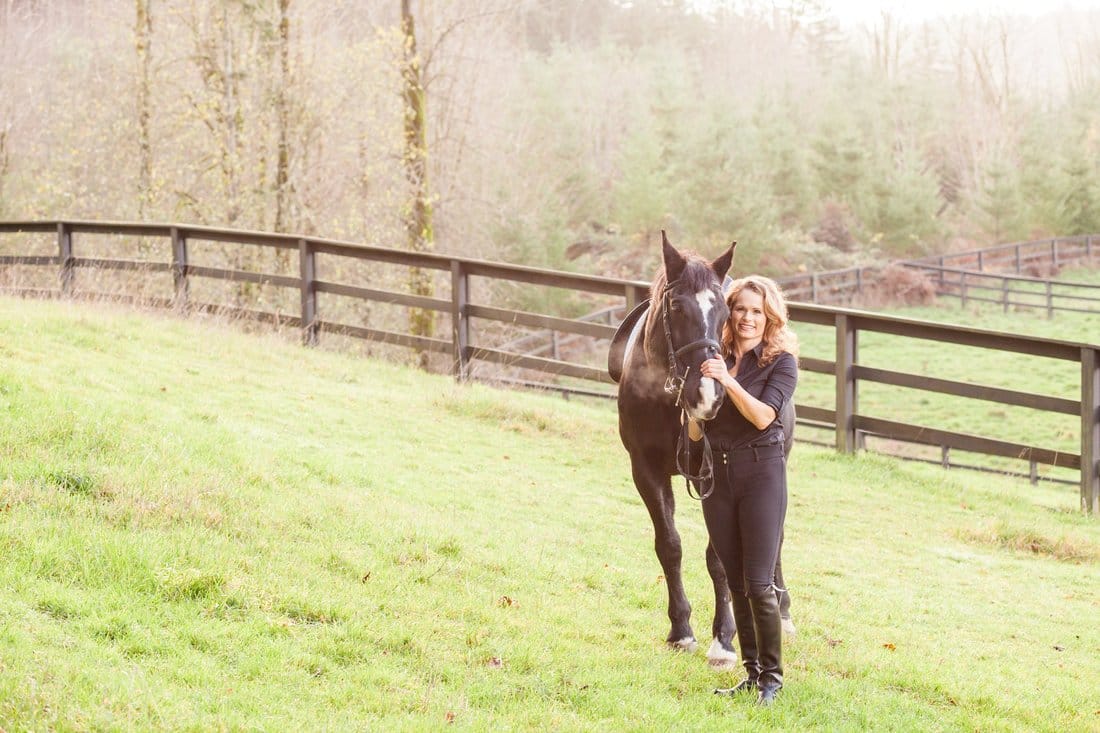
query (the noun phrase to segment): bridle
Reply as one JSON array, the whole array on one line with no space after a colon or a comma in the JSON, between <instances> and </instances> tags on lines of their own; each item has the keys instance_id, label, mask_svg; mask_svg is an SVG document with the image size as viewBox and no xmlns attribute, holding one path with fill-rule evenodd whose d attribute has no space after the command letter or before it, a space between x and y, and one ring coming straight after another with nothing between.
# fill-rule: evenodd
<instances>
[{"instance_id":1,"label":"bridle","mask_svg":"<svg viewBox=\"0 0 1100 733\"><path fill-rule=\"evenodd\" d=\"M720 344L717 340L707 337L698 339L678 348L673 343L670 320L671 302L670 294L673 288L680 283L678 279L666 284L661 295L662 323L667 346L669 363L668 374L664 387L664 391L671 396L675 396L675 404L683 410L682 399L682 393L690 367L686 365L681 372L680 356L689 350L703 346L709 347L717 354L720 350Z\"/></svg>"},{"instance_id":2,"label":"bridle","mask_svg":"<svg viewBox=\"0 0 1100 733\"><path fill-rule=\"evenodd\" d=\"M707 498L712 492L714 487L714 467L709 441L702 423L698 426L702 434L701 438L703 454L698 476L690 473L690 456L688 456L688 468L684 467L681 457L684 453L684 446L688 444L686 411L682 403L682 394L691 365L684 365L681 371L680 356L687 351L701 347L706 347L713 353L719 353L721 347L719 341L708 337L700 338L676 349L673 341L670 318L671 304L671 290L680 283L678 279L667 283L662 291L661 300L662 323L668 351L668 373L664 387L664 391L675 398L675 405L681 409L682 428L678 438L675 455L677 472L685 478L686 489L689 496L700 501ZM696 481L700 489L697 496L692 490L691 481Z\"/></svg>"}]
</instances>

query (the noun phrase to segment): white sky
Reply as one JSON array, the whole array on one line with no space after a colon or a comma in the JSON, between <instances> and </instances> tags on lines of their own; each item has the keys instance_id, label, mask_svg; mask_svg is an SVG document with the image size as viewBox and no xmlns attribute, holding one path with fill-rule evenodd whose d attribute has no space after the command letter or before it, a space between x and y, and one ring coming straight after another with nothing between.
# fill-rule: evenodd
<instances>
[{"instance_id":1,"label":"white sky","mask_svg":"<svg viewBox=\"0 0 1100 733\"><path fill-rule=\"evenodd\" d=\"M1100 9L1100 0L883 0L876 2L861 0L827 0L834 13L843 23L864 23L878 19L882 10L889 9L895 17L911 21L920 21L936 17L977 12L988 14L1037 15L1062 8L1085 9Z\"/></svg>"}]
</instances>

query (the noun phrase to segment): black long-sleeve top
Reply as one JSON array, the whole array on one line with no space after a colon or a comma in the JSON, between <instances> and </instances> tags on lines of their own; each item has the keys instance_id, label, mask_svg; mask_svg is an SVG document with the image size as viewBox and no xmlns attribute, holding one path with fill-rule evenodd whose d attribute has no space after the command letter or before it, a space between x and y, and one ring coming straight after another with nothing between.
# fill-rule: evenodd
<instances>
[{"instance_id":1,"label":"black long-sleeve top","mask_svg":"<svg viewBox=\"0 0 1100 733\"><path fill-rule=\"evenodd\" d=\"M759 367L759 360L764 346L762 342L751 351L743 355L735 377L749 394L775 410L777 417L768 427L761 431L740 413L736 406L728 399L723 403L716 417L707 425L707 435L713 450L731 450L752 445L760 445L783 441L785 430L789 430L791 426L783 426L779 417L783 407L793 396L798 377L797 360L791 353L783 352L767 366ZM726 359L727 370L733 367L733 357L729 355Z\"/></svg>"}]
</instances>

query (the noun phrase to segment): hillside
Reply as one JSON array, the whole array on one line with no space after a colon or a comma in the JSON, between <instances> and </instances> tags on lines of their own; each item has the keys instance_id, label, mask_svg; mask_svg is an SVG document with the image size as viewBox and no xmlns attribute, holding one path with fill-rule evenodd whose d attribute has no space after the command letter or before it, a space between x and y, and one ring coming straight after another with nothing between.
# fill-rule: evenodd
<instances>
[{"instance_id":1,"label":"hillside","mask_svg":"<svg viewBox=\"0 0 1100 733\"><path fill-rule=\"evenodd\" d=\"M784 558L799 633L785 647L788 684L781 704L767 711L709 694L732 678L709 671L702 656L666 650L665 594L647 516L634 491L611 407L469 386L395 365L297 346L293 340L94 305L0 299L0 681L0 728L7 730L436 730L449 723L460 729L710 729L729 724L795 729L1094 730L1100 721L1094 686L1100 675L1100 592L1095 581L1100 552L1096 522L1066 509L1068 487L1030 486L1025 482L798 445L791 461L792 494ZM702 557L705 536L698 507L679 490L680 520L696 634L707 636L711 600Z\"/></svg>"}]
</instances>

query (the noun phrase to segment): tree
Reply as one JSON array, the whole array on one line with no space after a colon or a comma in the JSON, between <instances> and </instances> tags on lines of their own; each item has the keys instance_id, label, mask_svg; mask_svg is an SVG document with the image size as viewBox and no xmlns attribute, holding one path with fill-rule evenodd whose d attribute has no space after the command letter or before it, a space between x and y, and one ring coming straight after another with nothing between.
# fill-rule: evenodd
<instances>
[{"instance_id":1,"label":"tree","mask_svg":"<svg viewBox=\"0 0 1100 733\"><path fill-rule=\"evenodd\" d=\"M1024 208L1017 178L1011 166L997 159L986 170L986 179L976 204L984 219L982 223L984 231L993 243L1005 242L1025 236L1024 219Z\"/></svg>"},{"instance_id":2,"label":"tree","mask_svg":"<svg viewBox=\"0 0 1100 733\"><path fill-rule=\"evenodd\" d=\"M1069 235L1091 234L1100 231L1100 180L1094 165L1087 159L1081 156L1071 155L1063 165L1064 181L1063 207L1064 213L1062 234Z\"/></svg>"},{"instance_id":3,"label":"tree","mask_svg":"<svg viewBox=\"0 0 1100 733\"><path fill-rule=\"evenodd\" d=\"M402 209L407 247L414 252L428 252L434 250L434 238L431 203L428 182L428 153L426 139L426 93L422 80L421 58L418 53L415 20L410 0L401 0L402 68L404 115L404 167L409 190L407 199ZM427 309L413 309L410 313L410 331L413 335L428 338L434 334L434 312ZM409 270L409 285L412 293L419 296L432 297L434 289L430 274L423 269L414 267ZM428 352L422 351L419 356L420 366L426 369L428 365Z\"/></svg>"},{"instance_id":4,"label":"tree","mask_svg":"<svg viewBox=\"0 0 1100 733\"><path fill-rule=\"evenodd\" d=\"M290 54L290 10L291 0L278 0L278 21L277 44L279 64L279 71L275 97L275 110L277 126L277 156L275 182L275 206L274 229L278 232L287 231L291 183L289 174L290 164L290 110L289 91L291 87Z\"/></svg>"},{"instance_id":5,"label":"tree","mask_svg":"<svg viewBox=\"0 0 1100 733\"><path fill-rule=\"evenodd\" d=\"M135 0L136 16L134 30L134 37L138 68L136 104L137 108L139 159L137 205L138 220L144 220L154 200L153 179L153 157L151 137L152 57L151 48L153 31L152 0Z\"/></svg>"}]
</instances>

